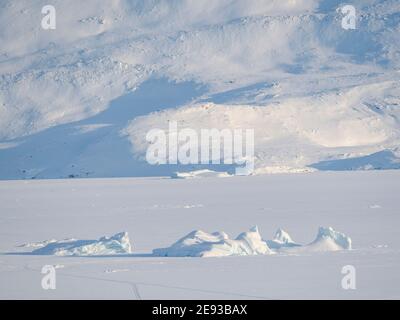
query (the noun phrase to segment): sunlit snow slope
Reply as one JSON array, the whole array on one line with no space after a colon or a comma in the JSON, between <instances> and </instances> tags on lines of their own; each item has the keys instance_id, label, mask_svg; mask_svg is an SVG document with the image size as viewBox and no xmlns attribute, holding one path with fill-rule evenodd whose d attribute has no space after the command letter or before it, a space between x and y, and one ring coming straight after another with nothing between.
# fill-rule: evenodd
<instances>
[{"instance_id":1,"label":"sunlit snow slope","mask_svg":"<svg viewBox=\"0 0 400 320\"><path fill-rule=\"evenodd\" d=\"M400 169L399 135L400 103L400 3L396 0L352 0L357 12L356 30L342 30L341 0L253 0L183 1L174 0L52 1L57 13L57 30L42 30L41 25L41 7L49 3L42 1L4 1L0 3L0 169L0 179L137 176L171 175L174 171L190 171L197 168L182 166L150 166L142 159L147 146L143 136L152 128L165 126L169 120L177 120L182 127L201 128L255 128L256 173L293 172L317 170ZM230 169L221 167L211 169L222 171Z\"/></svg>"}]
</instances>

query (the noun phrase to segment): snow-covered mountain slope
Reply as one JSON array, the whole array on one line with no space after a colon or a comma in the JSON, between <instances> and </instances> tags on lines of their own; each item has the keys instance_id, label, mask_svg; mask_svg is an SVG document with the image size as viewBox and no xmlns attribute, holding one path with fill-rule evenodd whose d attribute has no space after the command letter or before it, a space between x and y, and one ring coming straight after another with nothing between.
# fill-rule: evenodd
<instances>
[{"instance_id":1,"label":"snow-covered mountain slope","mask_svg":"<svg viewBox=\"0 0 400 320\"><path fill-rule=\"evenodd\" d=\"M133 0L52 2L56 9L57 25L56 30L42 30L41 25L43 1L0 1L0 179L169 175L176 171L193 171L188 167L150 166L143 159L144 142L141 136L155 125L161 125L167 120L180 120L190 127L253 127L256 134L256 173L307 171L311 168L322 170L388 168L398 168L400 93L399 87L400 5L397 0L352 0L357 14L357 29L345 31L341 26L341 1L330 0L244 1L240 0L202 1Z\"/></svg>"},{"instance_id":2,"label":"snow-covered mountain slope","mask_svg":"<svg viewBox=\"0 0 400 320\"><path fill-rule=\"evenodd\" d=\"M182 129L187 127L197 130L199 137L201 128L216 128L221 130L225 128L255 128L255 140L256 174L284 166L288 168L303 168L311 164L318 168L317 163L332 157L345 158L359 157L387 149L395 153L399 145L400 131L399 121L400 117L400 107L391 108L385 105L385 111L373 110L369 104L384 105L383 100L400 93L400 86L394 80L377 84L359 86L334 92L330 92L304 97L281 99L277 102L271 102L264 106L207 104L197 104L155 113L137 118L131 122L124 132L128 135L137 154L145 155L149 144L145 138L147 132L153 128L161 128L168 131L168 122L172 119L178 122L178 127ZM400 158L397 158L397 168L400 168ZM391 165L387 160L386 165Z\"/></svg>"}]
</instances>

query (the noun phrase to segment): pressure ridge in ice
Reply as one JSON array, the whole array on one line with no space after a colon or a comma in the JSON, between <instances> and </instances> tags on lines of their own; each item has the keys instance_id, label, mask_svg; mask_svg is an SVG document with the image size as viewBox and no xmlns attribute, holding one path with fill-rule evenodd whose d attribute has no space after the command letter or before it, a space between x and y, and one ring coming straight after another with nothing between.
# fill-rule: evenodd
<instances>
[{"instance_id":1,"label":"pressure ridge in ice","mask_svg":"<svg viewBox=\"0 0 400 320\"><path fill-rule=\"evenodd\" d=\"M176 242L172 246L153 250L153 254L157 256L167 256L180 257L184 256L199 257L233 256L238 255L266 255L281 252L288 252L293 253L327 251L347 250L351 249L351 239L342 233L335 231L332 227L325 228L320 226L316 239L308 245L302 245L294 242L288 233L282 229L278 229L273 239L265 241L262 238L257 227L254 227L247 232L242 233L235 239L230 239L226 233L222 232L217 232L210 234L200 230L195 230Z\"/></svg>"},{"instance_id":2,"label":"pressure ridge in ice","mask_svg":"<svg viewBox=\"0 0 400 320\"><path fill-rule=\"evenodd\" d=\"M210 234L200 230L195 230L179 240L170 247L153 250L153 254L157 256L171 256L212 257L221 256L244 255L263 255L272 253L265 241L262 240L257 227L254 227L246 232L239 234L236 239L230 239L226 233L222 232L215 232Z\"/></svg>"},{"instance_id":3,"label":"pressure ridge in ice","mask_svg":"<svg viewBox=\"0 0 400 320\"><path fill-rule=\"evenodd\" d=\"M127 254L132 252L132 248L130 242L129 237L127 232L121 232L109 237L102 237L97 240L80 240L70 239L57 241L53 240L42 247L33 251L32 254L45 255L70 256L79 256L102 255Z\"/></svg>"}]
</instances>

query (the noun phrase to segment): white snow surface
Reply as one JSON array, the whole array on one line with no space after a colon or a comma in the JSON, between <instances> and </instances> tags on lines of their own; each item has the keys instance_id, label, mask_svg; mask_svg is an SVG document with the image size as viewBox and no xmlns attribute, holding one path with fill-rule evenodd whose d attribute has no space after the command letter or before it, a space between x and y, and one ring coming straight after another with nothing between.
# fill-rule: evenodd
<instances>
[{"instance_id":1,"label":"white snow surface","mask_svg":"<svg viewBox=\"0 0 400 320\"><path fill-rule=\"evenodd\" d=\"M0 298L49 299L105 299L313 299L395 299L400 297L400 282L399 201L396 190L400 190L400 170L379 171L319 172L303 174L281 174L245 177L194 179L133 178L117 179L85 179L4 181L0 182ZM225 230L228 235L236 235L243 231L243 227L257 224L264 239L272 238L278 228L283 227L300 247L272 249L278 253L252 256L231 256L223 258L158 257L151 254L154 248L166 248L189 230ZM19 247L21 243L31 244L44 239L64 239L72 236L77 239L96 239L98 235L117 233L124 229L132 238L135 248L131 254L99 256L73 256L33 255L28 253L37 248L33 246ZM325 251L309 249L299 253L317 238L314 232L321 226L330 226L352 238L352 250ZM57 270L57 290L43 290L41 286L43 265L65 266ZM352 265L356 270L356 290L342 290L342 267ZM318 238L324 245L333 243L330 239L337 239L334 249L350 245L345 238L326 229ZM126 270L123 272L110 272L110 270Z\"/></svg>"},{"instance_id":2,"label":"white snow surface","mask_svg":"<svg viewBox=\"0 0 400 320\"><path fill-rule=\"evenodd\" d=\"M127 232L122 232L109 237L104 236L97 240L74 240L76 239L56 241L58 240L45 241L41 247L33 251L32 254L41 255L71 256L83 256L104 255L127 254L131 253L132 249L128 234Z\"/></svg>"},{"instance_id":3,"label":"white snow surface","mask_svg":"<svg viewBox=\"0 0 400 320\"><path fill-rule=\"evenodd\" d=\"M42 1L18 0L3 0L0 6L0 179L151 176L172 176L174 172L190 172L206 169L226 172L228 168L177 166L151 166L143 159L147 144L144 138L146 132L156 127L164 128L169 120L178 121L181 128L251 128L255 130L255 174L307 172L317 170L363 170L400 168L399 144L400 66L400 3L396 0L352 0L357 12L357 30L344 30L341 26L341 1L319 0L262 0L178 1L162 0L52 1L57 13L57 29L49 31L40 27Z\"/></svg>"}]
</instances>

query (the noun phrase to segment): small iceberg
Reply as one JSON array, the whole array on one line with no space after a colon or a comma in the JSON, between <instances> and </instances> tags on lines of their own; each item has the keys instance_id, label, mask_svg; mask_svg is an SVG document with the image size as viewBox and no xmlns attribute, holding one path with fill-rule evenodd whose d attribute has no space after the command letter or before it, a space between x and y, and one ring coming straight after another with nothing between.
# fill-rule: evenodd
<instances>
[{"instance_id":1,"label":"small iceberg","mask_svg":"<svg viewBox=\"0 0 400 320\"><path fill-rule=\"evenodd\" d=\"M236 239L230 239L225 232L219 232L209 233L199 230L195 230L179 240L171 246L167 248L162 248L153 250L153 255L158 256L181 257L211 257L232 256L261 255L272 254L272 252L265 241L262 240L257 227L253 227L249 231L241 233Z\"/></svg>"},{"instance_id":2,"label":"small iceberg","mask_svg":"<svg viewBox=\"0 0 400 320\"><path fill-rule=\"evenodd\" d=\"M313 242L306 246L313 251L330 251L347 250L351 250L352 246L351 245L351 238L340 232L336 231L331 227L326 228L320 227L316 238Z\"/></svg>"},{"instance_id":3,"label":"small iceberg","mask_svg":"<svg viewBox=\"0 0 400 320\"><path fill-rule=\"evenodd\" d=\"M33 251L32 254L39 255L73 256L109 255L124 254L128 254L132 252L132 247L130 243L129 237L127 232L121 232L109 237L102 237L97 240L81 240L71 239L56 241L58 240L52 240L45 245Z\"/></svg>"},{"instance_id":4,"label":"small iceberg","mask_svg":"<svg viewBox=\"0 0 400 320\"><path fill-rule=\"evenodd\" d=\"M220 177L218 178L225 177L229 177L233 176L231 175L227 172L220 172L207 169L201 169L203 170L198 170L186 172L177 172L173 173L171 177L173 178L180 179L188 179L199 178L216 177Z\"/></svg>"},{"instance_id":5,"label":"small iceberg","mask_svg":"<svg viewBox=\"0 0 400 320\"><path fill-rule=\"evenodd\" d=\"M331 227L319 227L317 235L314 241L306 245L298 246L282 246L276 250L282 252L293 253L316 252L323 252L345 250L351 250L351 238L340 232L336 231Z\"/></svg>"},{"instance_id":6,"label":"small iceberg","mask_svg":"<svg viewBox=\"0 0 400 320\"><path fill-rule=\"evenodd\" d=\"M276 231L274 238L272 240L268 240L266 241L268 245L271 249L279 249L285 247L297 247L301 246L301 245L293 241L289 234L284 230L280 228Z\"/></svg>"}]
</instances>

